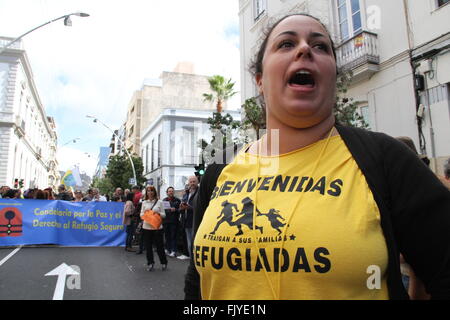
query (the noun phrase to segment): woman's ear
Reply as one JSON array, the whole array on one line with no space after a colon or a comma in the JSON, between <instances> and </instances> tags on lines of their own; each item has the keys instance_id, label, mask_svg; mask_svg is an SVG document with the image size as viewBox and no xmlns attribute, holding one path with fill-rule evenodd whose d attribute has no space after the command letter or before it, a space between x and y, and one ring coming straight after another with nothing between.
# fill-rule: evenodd
<instances>
[{"instance_id":1,"label":"woman's ear","mask_svg":"<svg viewBox=\"0 0 450 320\"><path fill-rule=\"evenodd\" d=\"M259 89L259 94L262 96L264 96L263 92L262 79L262 73L257 73L255 76L255 80L257 85Z\"/></svg>"}]
</instances>

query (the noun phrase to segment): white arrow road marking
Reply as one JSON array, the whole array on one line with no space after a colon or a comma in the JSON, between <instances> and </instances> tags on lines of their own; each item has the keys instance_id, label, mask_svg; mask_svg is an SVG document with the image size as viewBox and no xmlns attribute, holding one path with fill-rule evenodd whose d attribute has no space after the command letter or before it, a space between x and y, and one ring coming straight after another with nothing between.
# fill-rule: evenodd
<instances>
[{"instance_id":1,"label":"white arrow road marking","mask_svg":"<svg viewBox=\"0 0 450 320\"><path fill-rule=\"evenodd\" d=\"M20 246L11 252L10 254L0 261L0 266L1 266L15 254L21 249L23 245L20 245Z\"/></svg>"},{"instance_id":2,"label":"white arrow road marking","mask_svg":"<svg viewBox=\"0 0 450 320\"><path fill-rule=\"evenodd\" d=\"M53 300L63 300L64 290L65 290L66 276L69 275L79 275L79 273L71 268L71 267L64 263L62 263L62 264L46 274L45 276L58 276L57 282L53 297Z\"/></svg>"}]
</instances>

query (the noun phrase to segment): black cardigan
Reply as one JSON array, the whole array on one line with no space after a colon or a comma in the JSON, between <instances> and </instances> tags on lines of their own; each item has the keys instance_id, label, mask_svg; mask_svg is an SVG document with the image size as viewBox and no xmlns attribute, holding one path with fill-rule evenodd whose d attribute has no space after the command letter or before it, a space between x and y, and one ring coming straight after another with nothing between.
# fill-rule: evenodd
<instances>
[{"instance_id":1,"label":"black cardigan","mask_svg":"<svg viewBox=\"0 0 450 320\"><path fill-rule=\"evenodd\" d=\"M406 145L387 135L349 127L335 126L366 179L380 211L381 225L386 242L388 254L387 285L390 299L409 299L408 295L403 286L401 279L399 253L402 253L407 263L411 265L417 277L422 280L427 291L433 299L450 299L450 192L433 173ZM236 150L227 154L228 159L209 165L202 180L197 196L194 215L194 237L197 231L220 173L235 154ZM192 300L201 299L199 275L192 258L185 279L185 299Z\"/></svg>"}]
</instances>

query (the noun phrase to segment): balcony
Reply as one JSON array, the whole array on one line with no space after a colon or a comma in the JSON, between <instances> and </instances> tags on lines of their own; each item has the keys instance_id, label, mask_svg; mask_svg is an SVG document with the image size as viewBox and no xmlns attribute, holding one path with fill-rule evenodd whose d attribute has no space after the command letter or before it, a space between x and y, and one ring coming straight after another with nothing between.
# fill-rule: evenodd
<instances>
[{"instance_id":1,"label":"balcony","mask_svg":"<svg viewBox=\"0 0 450 320\"><path fill-rule=\"evenodd\" d=\"M24 137L25 135L25 122L21 117L17 115L15 120L15 124L16 130L15 130L19 137Z\"/></svg>"},{"instance_id":2,"label":"balcony","mask_svg":"<svg viewBox=\"0 0 450 320\"><path fill-rule=\"evenodd\" d=\"M38 160L42 158L42 151L41 147L37 147L36 152L36 157Z\"/></svg>"},{"instance_id":3,"label":"balcony","mask_svg":"<svg viewBox=\"0 0 450 320\"><path fill-rule=\"evenodd\" d=\"M342 71L347 71L351 70L353 73L353 81L356 82L370 78L373 74L379 71L380 60L378 50L378 39L377 34L371 32L363 31L338 46L336 51L338 68Z\"/></svg>"},{"instance_id":4,"label":"balcony","mask_svg":"<svg viewBox=\"0 0 450 320\"><path fill-rule=\"evenodd\" d=\"M15 39L15 38L0 36L0 48L4 47L5 46L11 41ZM24 50L23 45L21 40L16 41L16 42L9 46L9 49Z\"/></svg>"}]
</instances>

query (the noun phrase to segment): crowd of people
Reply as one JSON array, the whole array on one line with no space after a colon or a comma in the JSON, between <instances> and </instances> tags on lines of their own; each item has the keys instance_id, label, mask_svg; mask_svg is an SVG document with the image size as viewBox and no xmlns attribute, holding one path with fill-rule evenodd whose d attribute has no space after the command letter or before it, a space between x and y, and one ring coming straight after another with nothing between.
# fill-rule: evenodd
<instances>
[{"instance_id":1,"label":"crowd of people","mask_svg":"<svg viewBox=\"0 0 450 320\"><path fill-rule=\"evenodd\" d=\"M108 201L107 196L102 196L97 188L91 188L85 193L78 189L74 190L66 189L65 185L61 184L58 188L58 192L56 194L51 187L45 189L33 188L28 189L24 192L20 189L14 189L7 186L2 186L0 189L0 198L9 199L23 199L46 200L60 200L76 202L85 201Z\"/></svg>"},{"instance_id":2,"label":"crowd of people","mask_svg":"<svg viewBox=\"0 0 450 320\"><path fill-rule=\"evenodd\" d=\"M142 192L140 186L134 186L130 189L116 188L112 196L106 195L101 195L97 188L90 188L85 193L78 189L73 190L67 189L64 185L60 185L56 194L52 188L40 189L36 188L27 190L23 192L19 189L13 189L7 186L2 186L0 190L0 198L11 199L61 200L74 202L93 201L103 201L124 202L123 223L126 227L126 241L125 250L139 254L146 252L148 271L153 271L154 265L153 250L145 249L156 247L158 256L164 271L167 267L168 261L166 256L183 260L189 259L192 248L193 200L198 188L198 179L193 176L189 178L181 199L175 196L175 190L172 186L166 189L167 196L161 200L158 196L157 191L154 186L147 186ZM163 218L161 226L156 229L142 219L146 210L152 210ZM137 250L133 249L133 245L137 246Z\"/></svg>"},{"instance_id":3,"label":"crowd of people","mask_svg":"<svg viewBox=\"0 0 450 320\"><path fill-rule=\"evenodd\" d=\"M192 251L193 200L198 188L198 181L196 177L192 175L189 179L181 200L175 196L175 190L172 186L166 189L166 197L160 199L155 186L147 186L142 193L138 187L133 187L131 192L122 194L121 188L116 189L113 199L125 202L123 217L123 223L127 226L126 230L127 234L125 250L129 252L136 252L136 254L142 254L146 250L147 268L148 271L153 271L155 262L153 250L146 249L156 247L156 251L163 270L166 270L168 262L167 257L176 258L183 260L189 259ZM144 215L150 210L162 218L162 223L158 226L153 225L144 220ZM137 250L133 249L133 244L137 246Z\"/></svg>"}]
</instances>

